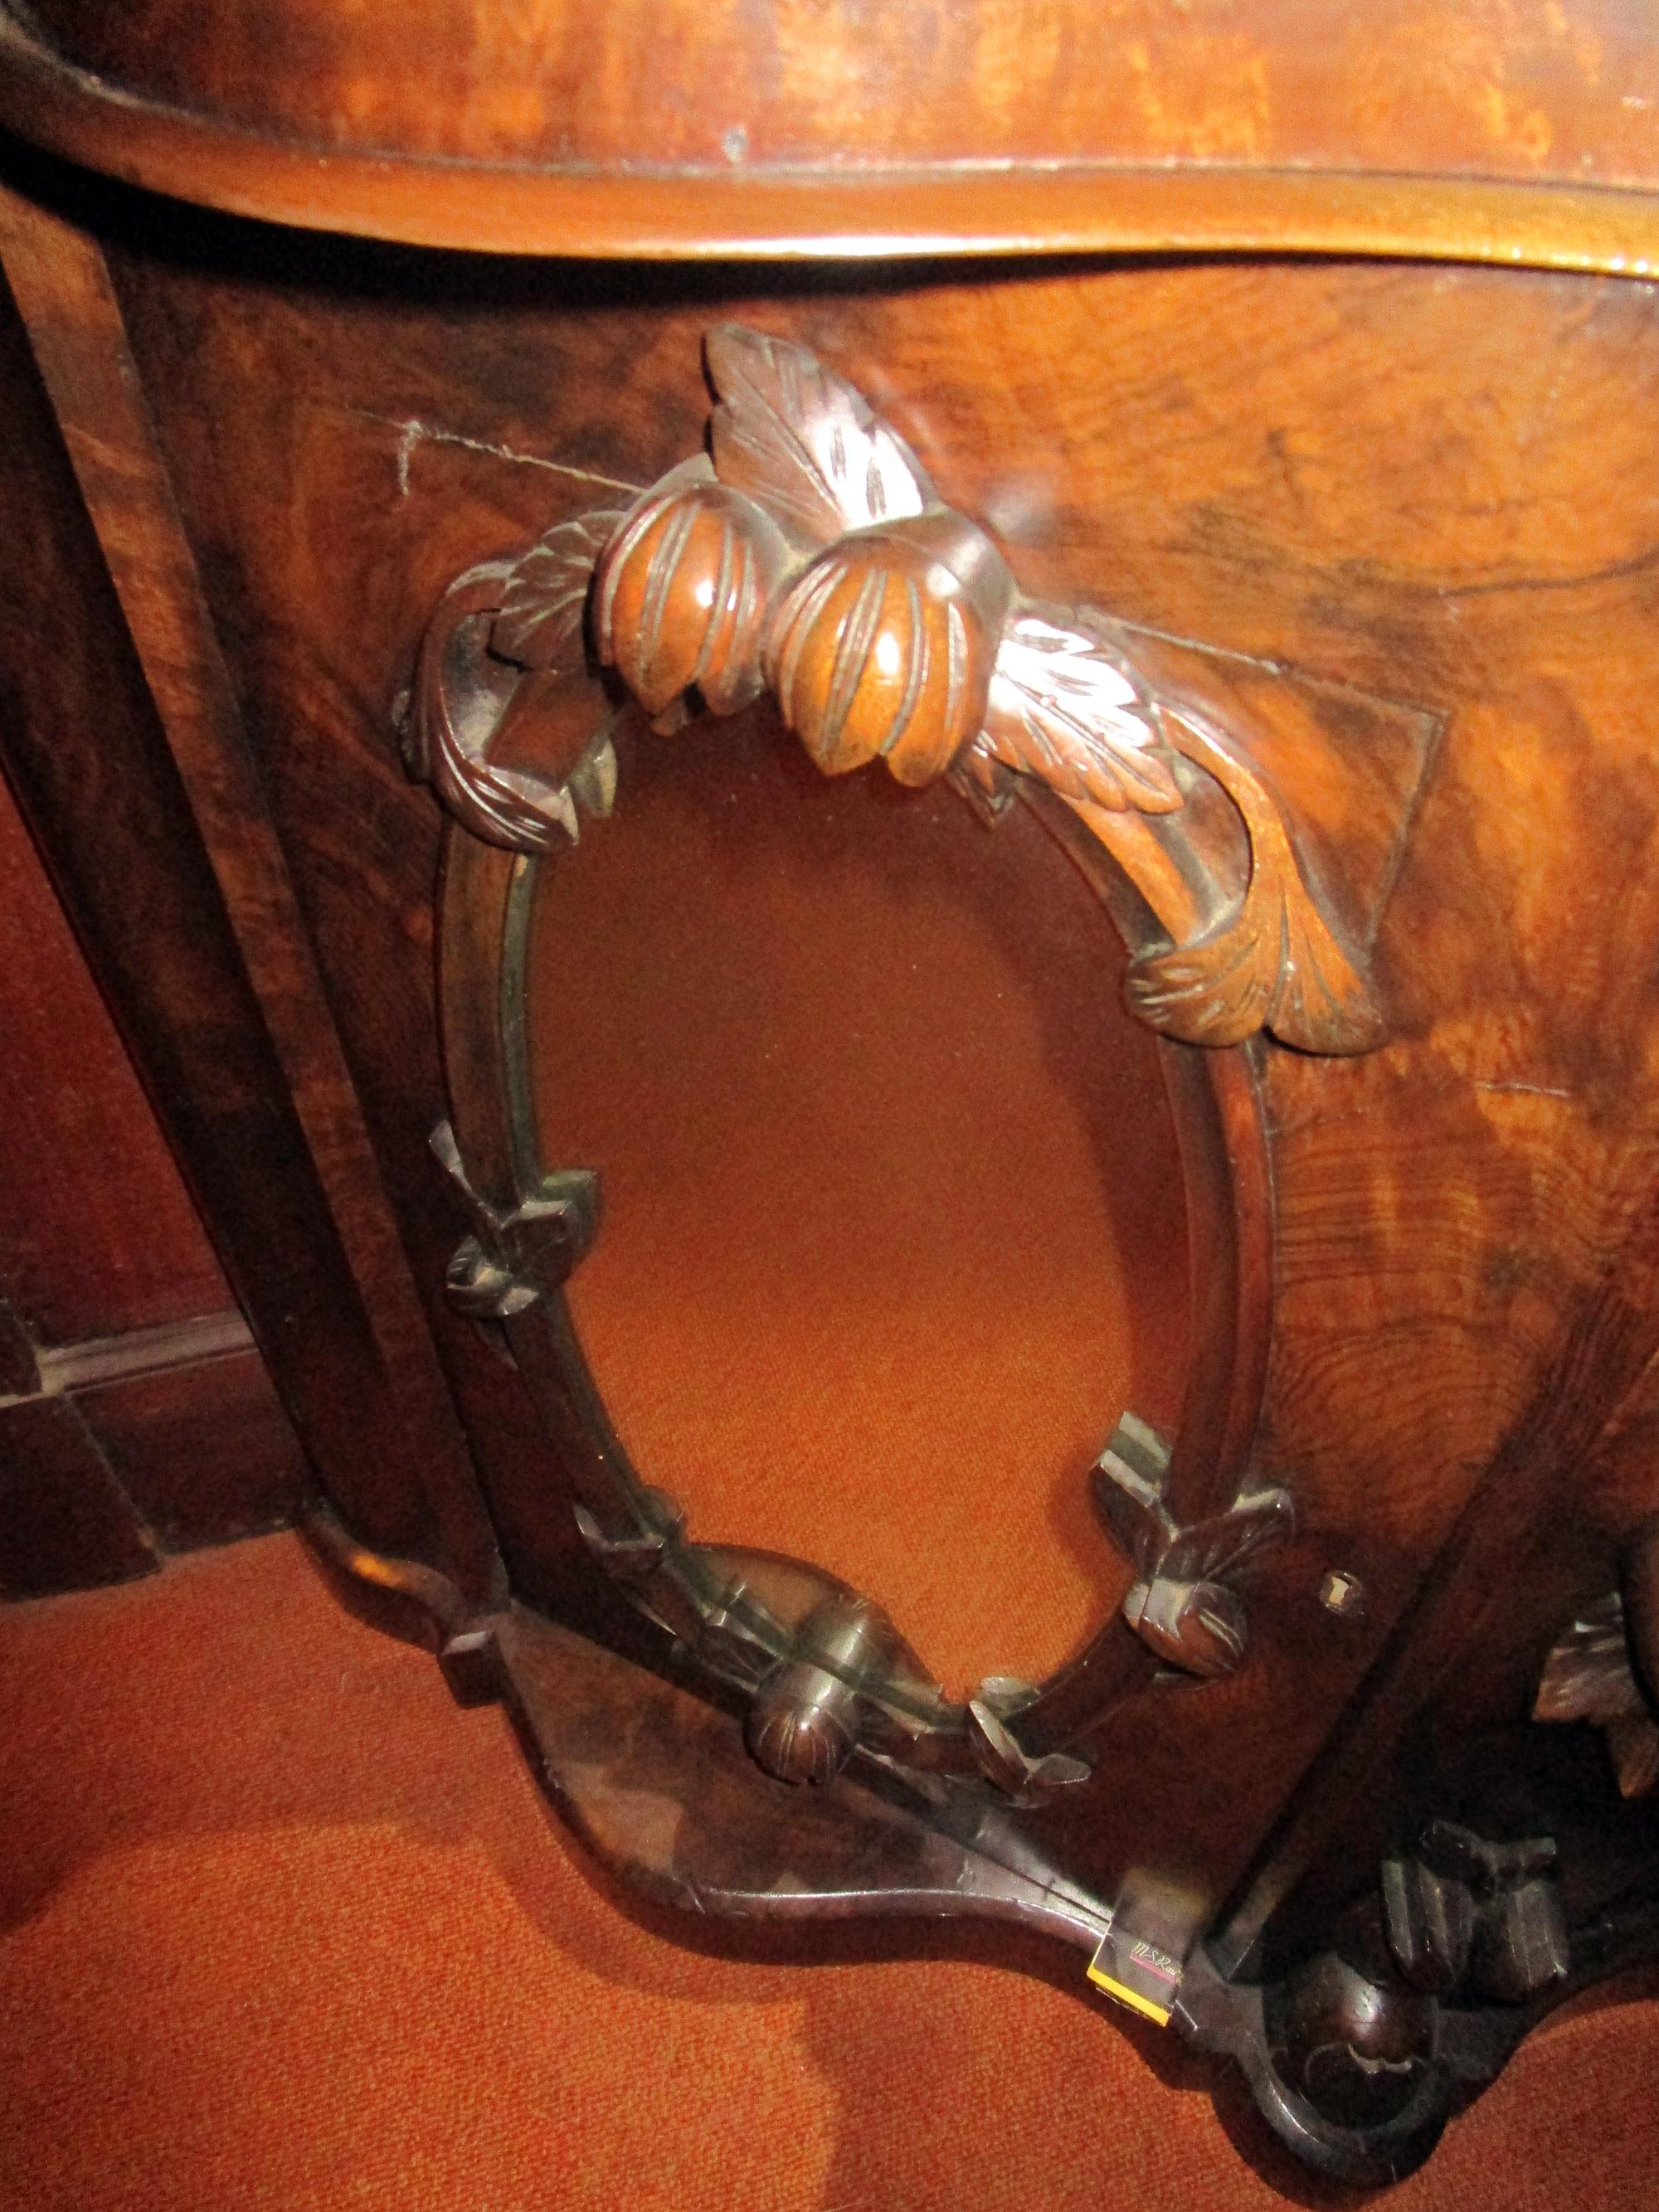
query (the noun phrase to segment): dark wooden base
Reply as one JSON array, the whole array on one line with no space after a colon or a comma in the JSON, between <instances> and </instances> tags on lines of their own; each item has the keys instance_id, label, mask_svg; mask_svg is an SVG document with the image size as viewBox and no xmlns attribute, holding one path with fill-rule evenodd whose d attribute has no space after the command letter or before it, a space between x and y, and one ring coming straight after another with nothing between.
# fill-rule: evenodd
<instances>
[{"instance_id":1,"label":"dark wooden base","mask_svg":"<svg viewBox=\"0 0 1659 2212\"><path fill-rule=\"evenodd\" d=\"M1659 1892L1630 1899L1574 1934L1572 1973L1545 1996L1528 2004L1440 2005L1429 1999L1418 2016L1419 2047L1400 2059L1377 2061L1334 2035L1324 2050L1378 2107L1359 2124L1340 2117L1296 2087L1281 2038L1284 2017L1303 1984L1322 1974L1334 1954L1321 1954L1286 1984L1267 1985L1223 1979L1201 1949L1188 1964L1176 2021L1197 2047L1231 2058L1244 2075L1260 2112L1278 2136L1306 2164L1341 2181L1366 2187L1390 2186L1416 2171L1433 2152L1448 2123L1495 2080L1529 2033L1562 2003L1620 1972L1659 1960ZM1357 2010L1385 2019L1396 1992L1357 1978L1351 1996Z\"/></svg>"},{"instance_id":2,"label":"dark wooden base","mask_svg":"<svg viewBox=\"0 0 1659 2212\"><path fill-rule=\"evenodd\" d=\"M342 1598L365 1619L435 1652L459 1702L504 1704L548 1800L617 1885L646 1902L748 1922L964 1917L1012 1922L1095 1961L1077 1977L1080 1994L1099 1978L1123 1904L1089 1895L986 1792L895 1774L862 1755L824 1787L791 1786L764 1773L747 1750L737 1700L731 1710L520 1605L473 1613L450 1580L427 1566L366 1550L325 1508L301 1525ZM1267 1978L1224 1976L1201 1944L1185 1960L1167 2023L1194 2045L1238 2066L1267 2124L1307 2165L1361 2187L1394 2184L1424 2163L1450 2119L1495 2079L1526 2036L1547 2014L1616 1973L1659 1960L1658 1817L1650 1808L1584 1803L1584 1744L1570 1744L1564 1756L1547 1745L1528 1778L1529 1802L1562 1832L1568 1916L1564 1970L1524 2002L1486 2002L1461 1988L1442 1998L1408 1985L1389 1949L1376 1892L1352 1899L1328 1936ZM1530 1737L1517 1759L1503 1743L1487 1748L1504 1772L1496 1796L1512 1796Z\"/></svg>"}]
</instances>

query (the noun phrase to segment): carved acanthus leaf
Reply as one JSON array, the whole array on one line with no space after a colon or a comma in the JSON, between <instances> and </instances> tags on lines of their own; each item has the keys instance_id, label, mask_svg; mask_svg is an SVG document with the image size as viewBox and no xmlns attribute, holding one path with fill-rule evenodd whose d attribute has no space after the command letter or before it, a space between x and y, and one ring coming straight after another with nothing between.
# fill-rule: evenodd
<instances>
[{"instance_id":1,"label":"carved acanthus leaf","mask_svg":"<svg viewBox=\"0 0 1659 2212\"><path fill-rule=\"evenodd\" d=\"M1123 1601L1122 1614L1132 1630L1160 1659L1189 1674L1212 1679L1234 1671L1244 1656L1249 1623L1237 1585L1259 1553L1289 1540L1295 1532L1295 1502L1284 1486L1262 1483L1242 1491L1227 1509L1185 1525L1176 1520L1166 1498L1171 1448L1155 1431L1132 1413L1124 1414L1096 1467L1093 1486L1095 1504L1109 1534L1134 1565L1138 1578Z\"/></svg>"},{"instance_id":2,"label":"carved acanthus leaf","mask_svg":"<svg viewBox=\"0 0 1659 2212\"><path fill-rule=\"evenodd\" d=\"M672 469L625 511L585 514L550 532L519 561L471 570L445 595L422 653L409 732L410 763L481 839L520 849L541 850L579 834L579 809L607 811L616 773L589 650L666 733L698 711L732 714L769 691L820 769L839 774L877 759L908 785L948 775L994 818L1018 775L1042 782L1077 809L1174 941L1137 959L1127 986L1130 1007L1153 1027L1189 1043L1228 1047L1264 1029L1307 1051L1352 1054L1380 1042L1383 1025L1352 951L1318 903L1278 801L1252 763L1141 672L1118 626L1092 610L1023 599L1001 550L982 528L941 502L921 464L856 390L800 345L726 324L708 336L711 450ZM1219 784L1243 817L1250 866L1241 892L1233 831L1214 785Z\"/></svg>"},{"instance_id":3,"label":"carved acanthus leaf","mask_svg":"<svg viewBox=\"0 0 1659 2212\"><path fill-rule=\"evenodd\" d=\"M786 528L815 547L872 524L919 515L935 496L921 465L902 440L877 417L860 393L801 346L727 323L709 332L705 349L709 377L719 399L709 424L714 463L720 481L755 499Z\"/></svg>"},{"instance_id":4,"label":"carved acanthus leaf","mask_svg":"<svg viewBox=\"0 0 1659 2212\"><path fill-rule=\"evenodd\" d=\"M562 672L580 671L586 657L585 618L596 560L623 519L619 511L586 513L550 531L516 562L508 574L490 636L492 651L526 669Z\"/></svg>"},{"instance_id":5,"label":"carved acanthus leaf","mask_svg":"<svg viewBox=\"0 0 1659 2212\"><path fill-rule=\"evenodd\" d=\"M1216 777L1238 808L1249 835L1251 872L1245 895L1217 927L1194 942L1139 957L1130 969L1126 993L1132 1008L1155 1028L1186 1042L1212 1046L1237 1044L1265 1026L1286 1044L1322 1054L1353 1054L1374 1048L1384 1033L1380 1012L1357 966L1322 916L1305 883L1279 811L1254 772L1193 717L1170 714L1164 718L1174 744Z\"/></svg>"},{"instance_id":6,"label":"carved acanthus leaf","mask_svg":"<svg viewBox=\"0 0 1659 2212\"><path fill-rule=\"evenodd\" d=\"M1007 1717L982 1698L970 1699L966 1709L966 1733L969 1744L987 1779L1021 1803L1038 1803L1053 1792L1089 1781L1093 1769L1086 1759L1067 1753L1028 1754L1008 1724Z\"/></svg>"},{"instance_id":7,"label":"carved acanthus leaf","mask_svg":"<svg viewBox=\"0 0 1659 2212\"><path fill-rule=\"evenodd\" d=\"M993 670L984 730L973 750L1012 769L1036 775L1067 799L1115 810L1170 812L1182 805L1182 795L1164 751L1152 714L1138 687L1092 627L1087 611L1042 606L1019 612L1006 625Z\"/></svg>"}]
</instances>

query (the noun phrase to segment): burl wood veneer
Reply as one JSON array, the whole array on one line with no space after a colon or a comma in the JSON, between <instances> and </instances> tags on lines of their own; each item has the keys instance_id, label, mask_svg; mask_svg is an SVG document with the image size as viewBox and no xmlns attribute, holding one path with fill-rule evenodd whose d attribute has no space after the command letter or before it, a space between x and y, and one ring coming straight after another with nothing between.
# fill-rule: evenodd
<instances>
[{"instance_id":1,"label":"burl wood veneer","mask_svg":"<svg viewBox=\"0 0 1659 2212\"><path fill-rule=\"evenodd\" d=\"M1081 8L858 10L363 9L49 8L0 18L0 113L46 154L15 154L3 260L28 348L4 493L34 559L9 586L8 766L158 1097L318 1474L312 1531L349 1601L434 1644L459 1696L505 1698L553 1799L622 1881L700 1911L776 1917L990 1915L1048 1932L1106 1993L1241 2064L1269 2122L1316 2165L1370 2183L1405 2172L1552 2005L1654 1952L1659 1193L1654 486L1659 483L1653 41L1610 9Z\"/></svg>"}]
</instances>

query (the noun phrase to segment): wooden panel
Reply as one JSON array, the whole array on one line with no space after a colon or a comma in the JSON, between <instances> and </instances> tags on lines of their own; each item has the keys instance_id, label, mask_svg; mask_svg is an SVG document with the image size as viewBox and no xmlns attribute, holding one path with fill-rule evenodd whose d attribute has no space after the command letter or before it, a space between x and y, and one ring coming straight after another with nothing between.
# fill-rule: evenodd
<instances>
[{"instance_id":1,"label":"wooden panel","mask_svg":"<svg viewBox=\"0 0 1659 2212\"><path fill-rule=\"evenodd\" d=\"M526 1407L532 1310L554 1291L483 1249L459 1285L507 1327L517 1364L443 1302L459 1209L428 1148L446 1100L431 989L437 817L400 769L396 732L424 617L453 572L648 481L700 444L699 337L726 313L808 344L870 392L957 504L994 532L1028 592L1097 602L1175 649L1200 640L1254 673L1380 708L1342 714L1303 811L1315 874L1363 860L1364 895L1346 908L1381 1009L1363 1036L1253 1041L1271 1152L1274 1334L1255 1467L1298 1522L1249 1589L1249 1663L1202 1688L1152 1683L1149 1653L1115 1623L1101 1705L1010 1705L1030 1742L964 1719L951 1746L991 1745L1022 1853L1132 1917L1155 1875L1173 1949L1205 1925L1236 1966L1287 1903L1371 1881L1382 1826L1407 1804L1425 1711L1511 1717L1536 1678L1540 1619L1581 1577L1607 1584L1632 1520L1655 1503L1649 1447L1659 1341L1659 1015L1641 949L1659 930L1653 487L1659 468L1659 305L1650 289L1460 265L1480 258L1647 272L1659 258L1655 197L1638 190L1652 43L1605 12L1414 4L1341 47L1322 3L1237 15L1042 9L994 52L970 5L875 22L867 10L707 14L615 12L600 22L426 0L388 45L378 14L290 0L256 42L218 8L81 16L46 13L83 63L213 114L127 105L0 16L0 115L41 95L40 137L211 201L426 239L619 252L1223 242L1443 254L1460 266L1090 264L705 273L459 262L261 235L91 194L111 263L62 224L13 228L15 277L120 606L84 560L131 692L148 837L119 824L152 886L183 856L191 890L159 927L125 927L87 857L100 750L82 733L69 772L35 732L15 741L27 813L46 826L158 1068L215 1085L215 1054L179 1048L189 983L147 998L142 959L204 921L248 1118L281 1095L278 1192L210 1115L187 1133L296 1406L358 1528L416 1561L349 1556L366 1586L441 1592L431 1624L483 1678L501 1583L444 1388L453 1390L526 1595L553 1607L585 1575L580 1625L608 1634L620 1579L673 1551L666 1508L630 1534L577 1525ZM172 1426L173 1401L154 1382L98 1385L138 1486L185 1532L202 1510L122 1423ZM811 1362L817 1286L811 1261L766 1285L761 1324ZM679 1634L673 1664L737 1632L730 1583ZM1273 172L1336 150L1392 165L1385 179ZM685 1235L653 1293L696 1301L701 1256ZM40 589L13 634L29 641L82 593ZM956 1463L933 1474L940 1510L975 1509ZM892 193L861 160L921 165ZM1372 740L1389 715L1410 739L1390 763ZM1281 920L1281 966L1318 970ZM302 1297L319 1249L327 1322ZM804 922L778 958L823 954ZM697 173L642 174L641 149ZM998 1539L1018 1551L1022 1494Z\"/></svg>"},{"instance_id":2,"label":"wooden panel","mask_svg":"<svg viewBox=\"0 0 1659 2212\"><path fill-rule=\"evenodd\" d=\"M40 1342L61 1342L185 1318L226 1305L230 1294L133 1071L52 890L8 788L0 784L0 1034L6 1039L0 1070L0 1285Z\"/></svg>"},{"instance_id":3,"label":"wooden panel","mask_svg":"<svg viewBox=\"0 0 1659 2212\"><path fill-rule=\"evenodd\" d=\"M1132 1850L1224 1885L1382 1647L1496 1452L1554 1375L1639 1204L1653 1162L1629 1107L1654 1039L1631 936L1651 929L1659 788L1646 738L1648 500L1659 410L1634 405L1659 357L1652 296L1566 278L1331 266L1043 271L1000 283L940 276L915 289L771 280L764 301L686 279L358 255L351 278L374 313L325 293L302 245L275 242L257 280L232 266L229 238L199 224L191 261L163 265L132 240L119 266L137 347L222 626L242 641L247 720L391 1182L434 1285L447 1249L425 1136L442 1103L425 980L434 817L399 772L391 720L425 612L454 571L678 462L702 438L701 331L726 312L805 342L866 388L921 454L947 497L998 531L1029 590L1094 602L1143 623L1419 708L1443 729L1408 831L1384 869L1376 963L1392 1041L1352 1063L1271 1052L1265 1064L1281 1228L1276 1345L1261 1462L1295 1483L1303 1536L1263 1577L1259 1649L1246 1673L1200 1695L1137 1701L1102 1732L1100 1756L1139 1791L1073 1815L1104 1865ZM1358 1574L1370 1600L1362 1624L1334 1622L1315 1596L1325 1567ZM451 1370L504 1393L501 1369L451 1331ZM1207 334L1172 357L1171 331Z\"/></svg>"},{"instance_id":4,"label":"wooden panel","mask_svg":"<svg viewBox=\"0 0 1659 2212\"><path fill-rule=\"evenodd\" d=\"M436 1540L401 1413L389 1395L364 1297L343 1255L338 1231L171 757L22 331L8 300L0 313L0 347L12 434L0 480L0 523L9 543L30 546L30 560L6 564L0 588L0 735L14 788L31 824L50 846L57 884L95 971L121 1009L126 1036L213 1225L234 1287L340 1505L363 1529L416 1550ZM21 211L9 203L6 223L14 234Z\"/></svg>"}]
</instances>

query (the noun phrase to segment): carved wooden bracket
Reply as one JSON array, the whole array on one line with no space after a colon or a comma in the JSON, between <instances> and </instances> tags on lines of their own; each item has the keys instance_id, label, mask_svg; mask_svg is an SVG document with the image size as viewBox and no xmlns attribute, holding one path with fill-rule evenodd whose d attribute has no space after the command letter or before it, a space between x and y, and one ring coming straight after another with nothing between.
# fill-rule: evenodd
<instances>
[{"instance_id":1,"label":"carved wooden bracket","mask_svg":"<svg viewBox=\"0 0 1659 2212\"><path fill-rule=\"evenodd\" d=\"M446 1291L452 1305L472 1319L504 1321L529 1309L563 1280L592 1243L599 1222L599 1177L588 1170L562 1170L544 1177L540 1192L507 1212L490 1207L471 1189L451 1128L445 1122L433 1133L432 1148L465 1199L477 1226L459 1246L447 1271Z\"/></svg>"},{"instance_id":2,"label":"carved wooden bracket","mask_svg":"<svg viewBox=\"0 0 1659 2212\"><path fill-rule=\"evenodd\" d=\"M1206 707L1160 684L1122 626L1091 609L1027 599L992 538L941 500L917 458L855 391L802 347L727 324L706 339L707 371L715 394L708 453L679 465L625 509L562 522L520 559L471 568L446 594L423 646L406 730L410 763L480 838L532 851L577 836L580 812L608 811L617 768L603 727L595 730L588 654L619 678L664 733L699 709L727 715L769 694L821 769L841 774L879 758L907 785L947 776L984 802L1000 803L1012 777L1041 781L1069 805L1135 884L1167 936L1137 956L1127 982L1130 1004L1154 1028L1194 1044L1230 1046L1264 1029L1307 1051L1352 1054L1381 1041L1382 1020L1354 948L1317 895L1278 799L1248 753ZM515 761L515 737L536 725L534 763Z\"/></svg>"},{"instance_id":3,"label":"carved wooden bracket","mask_svg":"<svg viewBox=\"0 0 1659 2212\"><path fill-rule=\"evenodd\" d=\"M1126 1414L1097 1465L1094 1480L1095 1501L1110 1534L1135 1565L1138 1577L1123 1602L1123 1616L1142 1642L1163 1661L1184 1673L1211 1679L1231 1674L1239 1666L1248 1645L1248 1620L1236 1582L1249 1561L1267 1547L1287 1540L1294 1532L1295 1513L1291 1492L1277 1485L1251 1488L1224 1511L1183 1527L1170 1513L1164 1494L1170 1449L1143 1421Z\"/></svg>"},{"instance_id":4,"label":"carved wooden bracket","mask_svg":"<svg viewBox=\"0 0 1659 2212\"><path fill-rule=\"evenodd\" d=\"M696 1669L742 1695L753 1756L780 1779L825 1781L851 1756L1024 1805L1089 1780L1089 1734L1146 1673L1117 1621L1044 1685L993 1675L962 1701L948 1698L878 1607L823 1570L770 1553L691 1540L679 1504L635 1473L606 1417L559 1289L598 1225L593 1179L541 1170L510 1036L535 866L611 811L618 777L611 732L631 698L665 737L697 712L730 715L768 696L826 774L881 760L908 785L947 776L992 822L1023 789L1099 887L1121 872L1139 892L1128 996L1147 1022L1189 1043L1227 1047L1267 1030L1305 1049L1353 1052L1377 1041L1381 1023L1352 950L1375 926L1427 749L1431 718L1237 656L1133 629L1091 610L1027 600L992 538L940 501L917 459L856 392L799 347L727 326L709 337L710 446L623 507L562 521L520 558L486 561L455 578L429 621L403 721L407 757L466 832L446 866L446 1005L459 1148L441 1132L438 1145L473 1217L448 1273L453 1304L503 1335L551 1438L576 1526L596 1563ZM1293 1526L1288 1493L1259 1485L1235 1496L1249 1451L1265 1355L1269 1203L1251 1068L1243 1055L1170 1055L1193 1110L1192 1159L1212 1162L1227 1199L1206 1220L1200 1261L1217 1273L1213 1336L1191 1375L1174 1479L1162 1445L1136 1473L1136 1423L1126 1420L1096 1473L1104 1518L1138 1566L1122 1623L1166 1664L1200 1679L1235 1669L1248 1640L1239 1579L1249 1558ZM1315 875L1340 902L1328 915L1314 896ZM1293 831L1281 798L1305 787Z\"/></svg>"}]
</instances>

